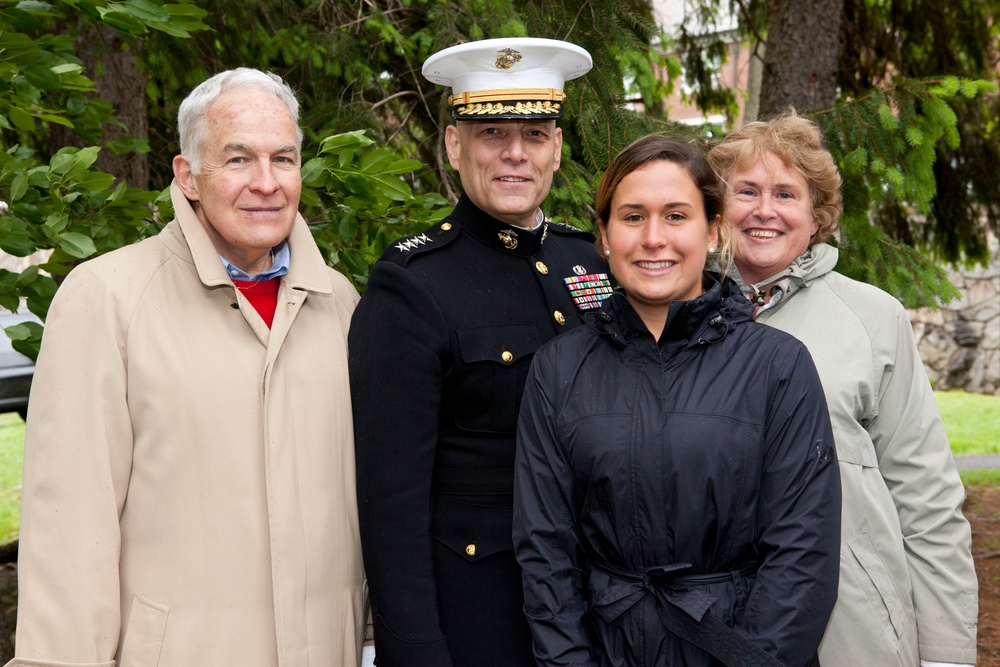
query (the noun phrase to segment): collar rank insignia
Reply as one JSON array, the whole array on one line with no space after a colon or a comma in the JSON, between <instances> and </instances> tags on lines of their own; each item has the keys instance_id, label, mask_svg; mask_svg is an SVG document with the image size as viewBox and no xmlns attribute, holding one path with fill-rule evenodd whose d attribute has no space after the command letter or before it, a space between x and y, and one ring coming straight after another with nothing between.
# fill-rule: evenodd
<instances>
[{"instance_id":1,"label":"collar rank insignia","mask_svg":"<svg viewBox=\"0 0 1000 667\"><path fill-rule=\"evenodd\" d=\"M507 229L498 233L499 239L507 250L514 250L518 244L517 233L513 230Z\"/></svg>"},{"instance_id":2,"label":"collar rank insignia","mask_svg":"<svg viewBox=\"0 0 1000 667\"><path fill-rule=\"evenodd\" d=\"M434 241L424 233L411 238L405 239L396 244L397 249L403 252L407 252L424 244L432 242Z\"/></svg>"},{"instance_id":3,"label":"collar rank insignia","mask_svg":"<svg viewBox=\"0 0 1000 667\"><path fill-rule=\"evenodd\" d=\"M614 292L607 272L573 276L564 278L564 282L572 298L579 310L587 310L599 308L604 299Z\"/></svg>"}]
</instances>

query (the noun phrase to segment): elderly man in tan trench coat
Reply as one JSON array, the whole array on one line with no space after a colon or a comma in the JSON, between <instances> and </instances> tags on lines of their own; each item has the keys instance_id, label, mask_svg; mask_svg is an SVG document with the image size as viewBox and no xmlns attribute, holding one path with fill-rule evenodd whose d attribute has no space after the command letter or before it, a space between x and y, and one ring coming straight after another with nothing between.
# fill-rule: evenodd
<instances>
[{"instance_id":1,"label":"elderly man in tan trench coat","mask_svg":"<svg viewBox=\"0 0 1000 667\"><path fill-rule=\"evenodd\" d=\"M359 663L368 607L358 533L346 342L349 321L358 297L351 285L324 263L297 208L301 186L298 105L290 89L275 75L240 68L215 76L194 90L178 113L182 155L175 159L171 194L176 218L157 236L83 264L71 273L52 304L33 385L25 447L16 658L9 665L153 666L355 666Z\"/></svg>"}]
</instances>

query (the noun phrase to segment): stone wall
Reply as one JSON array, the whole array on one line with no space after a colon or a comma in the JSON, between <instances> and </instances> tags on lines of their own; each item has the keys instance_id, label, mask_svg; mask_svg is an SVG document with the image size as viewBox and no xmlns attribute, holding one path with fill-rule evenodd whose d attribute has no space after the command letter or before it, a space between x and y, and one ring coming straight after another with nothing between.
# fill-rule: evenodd
<instances>
[{"instance_id":1,"label":"stone wall","mask_svg":"<svg viewBox=\"0 0 1000 667\"><path fill-rule=\"evenodd\" d=\"M923 362L936 390L963 389L971 392L1000 395L1000 248L993 238L994 259L989 267L953 272L948 276L961 293L961 298L936 310L927 308L908 311Z\"/></svg>"}]
</instances>

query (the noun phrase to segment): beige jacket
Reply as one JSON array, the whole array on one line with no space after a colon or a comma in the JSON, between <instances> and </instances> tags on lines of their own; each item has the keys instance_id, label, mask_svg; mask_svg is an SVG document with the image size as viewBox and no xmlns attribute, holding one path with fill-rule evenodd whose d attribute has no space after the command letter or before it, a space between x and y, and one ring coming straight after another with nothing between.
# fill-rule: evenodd
<instances>
[{"instance_id":1,"label":"beige jacket","mask_svg":"<svg viewBox=\"0 0 1000 667\"><path fill-rule=\"evenodd\" d=\"M817 243L783 272L778 284L785 294L775 307L759 310L756 320L788 332L806 344L819 372L827 398L840 466L843 501L840 585L838 598L819 652L822 667L916 667L919 661L973 664L976 659L978 584L971 553L971 530L961 511L965 496L929 382L920 359L906 312L895 298L874 287L848 279L833 270L839 254L835 247Z\"/></svg>"},{"instance_id":2,"label":"beige jacket","mask_svg":"<svg viewBox=\"0 0 1000 667\"><path fill-rule=\"evenodd\" d=\"M271 331L234 288L209 238L176 184L170 189L177 217L158 236L85 263L71 273L53 302L34 379L25 446L16 655L9 665L119 665L123 667L260 666L355 667L359 662L368 608L358 534L352 416L347 369L347 330L358 296L347 280L325 265L301 216L290 234L291 266L283 280Z\"/></svg>"}]
</instances>

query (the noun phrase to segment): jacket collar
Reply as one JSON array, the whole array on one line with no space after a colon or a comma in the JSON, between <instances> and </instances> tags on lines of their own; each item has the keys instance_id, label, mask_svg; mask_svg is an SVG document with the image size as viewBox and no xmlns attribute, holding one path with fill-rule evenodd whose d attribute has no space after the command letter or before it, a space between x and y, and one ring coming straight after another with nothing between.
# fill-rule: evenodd
<instances>
[{"instance_id":1,"label":"jacket collar","mask_svg":"<svg viewBox=\"0 0 1000 667\"><path fill-rule=\"evenodd\" d=\"M833 270L838 260L839 252L837 248L825 243L818 243L807 249L805 253L794 259L789 266L775 274L759 282L752 284L745 283L735 267L731 270L729 276L748 299L754 301L768 292L772 295L773 308L801 289L807 288L810 284ZM718 270L719 265L718 255L709 259L709 266ZM762 297L758 304L764 303Z\"/></svg>"},{"instance_id":2,"label":"jacket collar","mask_svg":"<svg viewBox=\"0 0 1000 667\"><path fill-rule=\"evenodd\" d=\"M194 264L200 280L207 287L233 285L216 249L189 202L181 191L175 180L171 185L170 191L176 219L161 232L161 238L175 254ZM332 293L333 285L326 266L304 219L298 213L288 238L291 255L291 261L288 273L282 278L282 282L289 287L324 294Z\"/></svg>"},{"instance_id":3,"label":"jacket collar","mask_svg":"<svg viewBox=\"0 0 1000 667\"><path fill-rule=\"evenodd\" d=\"M488 246L500 252L520 257L530 257L536 253L548 234L548 223L544 222L535 230L527 231L500 221L487 214L477 207L464 193L460 198L449 218L452 223L458 223L462 229Z\"/></svg>"},{"instance_id":4,"label":"jacket collar","mask_svg":"<svg viewBox=\"0 0 1000 667\"><path fill-rule=\"evenodd\" d=\"M732 280L726 279L721 283L709 274L705 274L706 292L690 301L676 301L671 303L671 312L658 343L669 347L692 347L721 341L735 324L751 320L751 307ZM629 302L623 291L619 289L606 299L596 317L595 331L609 337L620 347L645 337L653 337L638 314Z\"/></svg>"}]
</instances>

